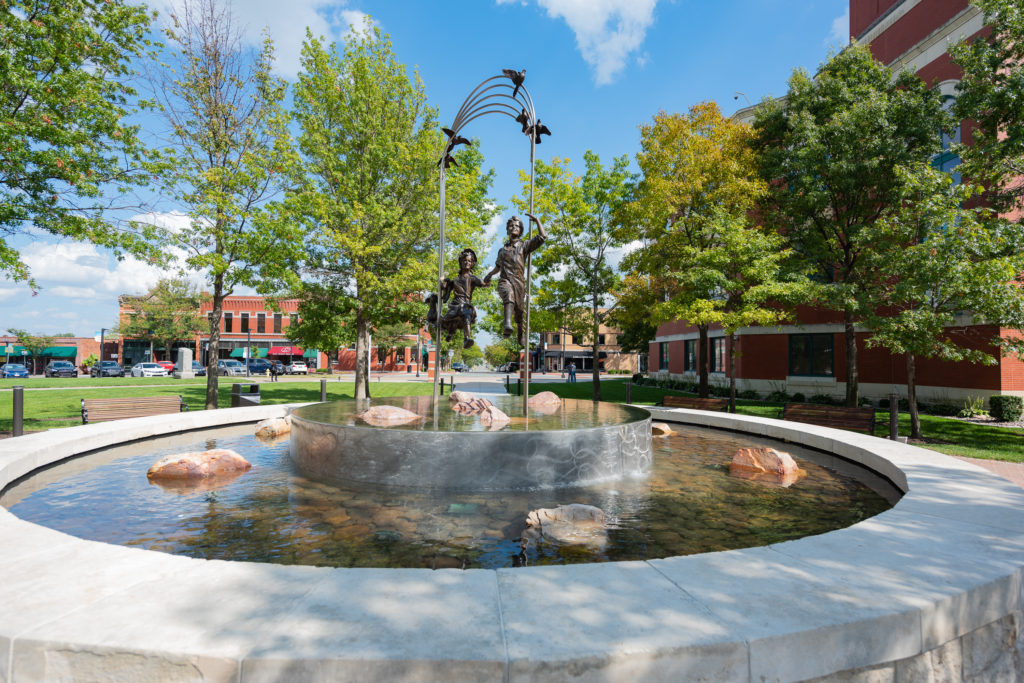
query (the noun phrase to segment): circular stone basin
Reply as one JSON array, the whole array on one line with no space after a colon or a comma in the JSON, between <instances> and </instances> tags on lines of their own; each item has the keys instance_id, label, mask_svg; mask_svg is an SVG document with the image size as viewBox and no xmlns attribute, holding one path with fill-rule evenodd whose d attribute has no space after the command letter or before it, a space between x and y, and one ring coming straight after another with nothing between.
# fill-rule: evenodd
<instances>
[{"instance_id":1,"label":"circular stone basin","mask_svg":"<svg viewBox=\"0 0 1024 683\"><path fill-rule=\"evenodd\" d=\"M523 414L521 397L491 396L486 397L511 419L508 424L492 430L475 415L462 415L453 411L443 396L435 412L431 396L372 399L371 403L352 401L321 403L292 410L291 456L305 473L326 479L397 486L485 491L563 487L642 476L651 470L651 414L644 409L617 404L566 399L560 406L538 410L530 408L528 417ZM372 405L397 406L418 414L421 419L402 425L384 427L370 425L355 416Z\"/></svg>"}]
</instances>

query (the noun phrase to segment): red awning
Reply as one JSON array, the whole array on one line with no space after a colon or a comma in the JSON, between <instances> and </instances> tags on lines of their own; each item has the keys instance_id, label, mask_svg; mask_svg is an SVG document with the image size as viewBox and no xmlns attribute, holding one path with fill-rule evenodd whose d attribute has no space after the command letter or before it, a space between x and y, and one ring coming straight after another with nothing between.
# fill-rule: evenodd
<instances>
[{"instance_id":1,"label":"red awning","mask_svg":"<svg viewBox=\"0 0 1024 683\"><path fill-rule=\"evenodd\" d=\"M304 350L299 347L295 346L273 346L268 350L268 355L302 355Z\"/></svg>"}]
</instances>

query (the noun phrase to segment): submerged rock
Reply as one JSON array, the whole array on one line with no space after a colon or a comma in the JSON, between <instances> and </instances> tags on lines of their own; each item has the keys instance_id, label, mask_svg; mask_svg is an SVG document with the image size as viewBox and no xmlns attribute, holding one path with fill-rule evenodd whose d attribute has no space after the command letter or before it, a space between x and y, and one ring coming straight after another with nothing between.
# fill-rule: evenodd
<instances>
[{"instance_id":1,"label":"submerged rock","mask_svg":"<svg viewBox=\"0 0 1024 683\"><path fill-rule=\"evenodd\" d=\"M251 464L238 453L227 449L215 449L201 452L189 452L167 456L159 460L150 467L146 477L153 479L183 479L212 477L243 472L251 468Z\"/></svg>"},{"instance_id":2,"label":"submerged rock","mask_svg":"<svg viewBox=\"0 0 1024 683\"><path fill-rule=\"evenodd\" d=\"M290 433L291 427L290 415L285 417L269 418L259 422L256 425L255 436L263 438L272 438L284 435Z\"/></svg>"},{"instance_id":3,"label":"submerged rock","mask_svg":"<svg viewBox=\"0 0 1024 683\"><path fill-rule=\"evenodd\" d=\"M653 423L651 427L652 427L652 435L657 436L669 436L674 435L677 433L664 423Z\"/></svg>"},{"instance_id":4,"label":"submerged rock","mask_svg":"<svg viewBox=\"0 0 1024 683\"><path fill-rule=\"evenodd\" d=\"M800 469L790 454L770 448L743 448L735 453L730 464L730 475L749 480L758 481L772 485L788 487L806 475L806 472Z\"/></svg>"},{"instance_id":5,"label":"submerged rock","mask_svg":"<svg viewBox=\"0 0 1024 683\"><path fill-rule=\"evenodd\" d=\"M357 418L376 426L387 426L404 424L421 419L420 415L406 409L394 406L381 405L379 406L373 406L366 410L356 415Z\"/></svg>"},{"instance_id":6,"label":"submerged rock","mask_svg":"<svg viewBox=\"0 0 1024 683\"><path fill-rule=\"evenodd\" d=\"M468 396L468 398L455 402L451 406L452 410L463 415L478 414L482 413L494 405L489 400L472 396ZM463 392L455 392L458 393L465 393Z\"/></svg>"},{"instance_id":7,"label":"submerged rock","mask_svg":"<svg viewBox=\"0 0 1024 683\"><path fill-rule=\"evenodd\" d=\"M543 508L532 511L526 517L526 529L523 535L524 540L537 540L545 537L562 543L604 547L607 542L604 511L594 506L576 503L553 508Z\"/></svg>"},{"instance_id":8,"label":"submerged rock","mask_svg":"<svg viewBox=\"0 0 1024 683\"><path fill-rule=\"evenodd\" d=\"M449 403L454 404L472 400L476 398L472 393L457 390L451 392L449 395Z\"/></svg>"},{"instance_id":9,"label":"submerged rock","mask_svg":"<svg viewBox=\"0 0 1024 683\"><path fill-rule=\"evenodd\" d=\"M542 391L529 398L528 403L529 407L537 409L537 408L548 407L557 407L561 405L562 401L556 394L550 391Z\"/></svg>"},{"instance_id":10,"label":"submerged rock","mask_svg":"<svg viewBox=\"0 0 1024 683\"><path fill-rule=\"evenodd\" d=\"M495 406L490 405L480 413L480 417L481 423L487 426L493 431L501 428L508 424L510 419L507 415Z\"/></svg>"}]
</instances>

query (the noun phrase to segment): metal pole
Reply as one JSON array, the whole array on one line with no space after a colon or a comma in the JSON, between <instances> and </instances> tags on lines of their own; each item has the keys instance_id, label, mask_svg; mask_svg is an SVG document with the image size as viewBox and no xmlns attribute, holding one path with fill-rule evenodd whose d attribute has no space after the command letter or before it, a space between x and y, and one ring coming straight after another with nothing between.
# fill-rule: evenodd
<instances>
[{"instance_id":1,"label":"metal pole","mask_svg":"<svg viewBox=\"0 0 1024 683\"><path fill-rule=\"evenodd\" d=\"M420 367L422 363L422 353L421 344L420 331L421 330L417 329L416 354L415 358L416 370L416 377L419 378L420 374Z\"/></svg>"},{"instance_id":2,"label":"metal pole","mask_svg":"<svg viewBox=\"0 0 1024 683\"><path fill-rule=\"evenodd\" d=\"M327 401L327 379L320 379L320 399L322 403Z\"/></svg>"},{"instance_id":3,"label":"metal pole","mask_svg":"<svg viewBox=\"0 0 1024 683\"><path fill-rule=\"evenodd\" d=\"M246 374L247 378L251 377L250 376L250 362L249 364L251 349L251 328L247 332L247 345L244 356L245 356Z\"/></svg>"},{"instance_id":4,"label":"metal pole","mask_svg":"<svg viewBox=\"0 0 1024 683\"><path fill-rule=\"evenodd\" d=\"M23 424L24 386L13 386L13 405L12 407L13 425L12 435L15 437L23 435Z\"/></svg>"},{"instance_id":5,"label":"metal pole","mask_svg":"<svg viewBox=\"0 0 1024 683\"><path fill-rule=\"evenodd\" d=\"M527 259L525 306L524 354L523 373L524 382L523 401L523 413L524 417L528 416L529 384L530 369L532 362L530 355L530 308L531 288L532 254L528 254ZM530 214L534 214L534 188L535 166L535 153L536 135L530 134L530 161L531 165L530 176ZM532 221L529 221L530 225L529 235L532 236Z\"/></svg>"},{"instance_id":6,"label":"metal pole","mask_svg":"<svg viewBox=\"0 0 1024 683\"><path fill-rule=\"evenodd\" d=\"M626 385L626 403L631 405L632 401L631 395L632 385L631 380L627 380Z\"/></svg>"},{"instance_id":7,"label":"metal pole","mask_svg":"<svg viewBox=\"0 0 1024 683\"><path fill-rule=\"evenodd\" d=\"M99 369L97 372L97 378L102 378L103 374L102 369L103 354L105 334L106 328L101 328L100 340L99 359Z\"/></svg>"},{"instance_id":8,"label":"metal pole","mask_svg":"<svg viewBox=\"0 0 1024 683\"><path fill-rule=\"evenodd\" d=\"M895 393L890 393L889 398L890 424L890 440L898 440L898 425L899 403L899 396Z\"/></svg>"},{"instance_id":9,"label":"metal pole","mask_svg":"<svg viewBox=\"0 0 1024 683\"><path fill-rule=\"evenodd\" d=\"M434 390L433 394L435 410L439 406L440 386L440 352L442 304L442 282L444 278L445 230L445 165L442 161L440 165L440 195L439 218L439 243L438 266L438 287L437 291L435 337L434 343L435 347Z\"/></svg>"}]
</instances>

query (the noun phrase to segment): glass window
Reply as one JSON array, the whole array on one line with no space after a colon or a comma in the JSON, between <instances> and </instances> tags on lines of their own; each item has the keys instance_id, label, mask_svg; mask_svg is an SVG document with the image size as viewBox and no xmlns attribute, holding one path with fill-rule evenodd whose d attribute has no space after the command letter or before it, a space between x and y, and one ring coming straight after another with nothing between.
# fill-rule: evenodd
<instances>
[{"instance_id":1,"label":"glass window","mask_svg":"<svg viewBox=\"0 0 1024 683\"><path fill-rule=\"evenodd\" d=\"M834 351L833 334L827 334L795 334L789 336L789 374L803 376L834 376Z\"/></svg>"},{"instance_id":2,"label":"glass window","mask_svg":"<svg viewBox=\"0 0 1024 683\"><path fill-rule=\"evenodd\" d=\"M697 346L698 340L694 339L684 341L684 371L693 372L697 372Z\"/></svg>"},{"instance_id":3,"label":"glass window","mask_svg":"<svg viewBox=\"0 0 1024 683\"><path fill-rule=\"evenodd\" d=\"M601 345L605 345L606 343L606 335L604 334L599 334L598 337L598 344Z\"/></svg>"},{"instance_id":4,"label":"glass window","mask_svg":"<svg viewBox=\"0 0 1024 683\"><path fill-rule=\"evenodd\" d=\"M710 350L709 367L709 372L718 373L724 373L726 362L726 339L723 337L717 337L709 340Z\"/></svg>"},{"instance_id":5,"label":"glass window","mask_svg":"<svg viewBox=\"0 0 1024 683\"><path fill-rule=\"evenodd\" d=\"M278 334L282 332L282 314L276 312L273 317L273 332Z\"/></svg>"},{"instance_id":6,"label":"glass window","mask_svg":"<svg viewBox=\"0 0 1024 683\"><path fill-rule=\"evenodd\" d=\"M932 158L932 165L939 170L948 174L952 177L955 184L959 184L963 181L961 175L957 168L961 162L960 158L953 150L953 146L961 142L961 126L958 121L954 131L941 131L941 152ZM955 103L955 98L951 96L945 96L942 100L942 106L947 112L951 110Z\"/></svg>"},{"instance_id":7,"label":"glass window","mask_svg":"<svg viewBox=\"0 0 1024 683\"><path fill-rule=\"evenodd\" d=\"M669 370L669 357L668 342L661 342L659 345L659 370Z\"/></svg>"},{"instance_id":8,"label":"glass window","mask_svg":"<svg viewBox=\"0 0 1024 683\"><path fill-rule=\"evenodd\" d=\"M233 331L233 314L227 311L224 315L224 332L229 333Z\"/></svg>"},{"instance_id":9,"label":"glass window","mask_svg":"<svg viewBox=\"0 0 1024 683\"><path fill-rule=\"evenodd\" d=\"M241 313L241 322L240 333L247 333L250 331L249 324L249 313Z\"/></svg>"},{"instance_id":10,"label":"glass window","mask_svg":"<svg viewBox=\"0 0 1024 683\"><path fill-rule=\"evenodd\" d=\"M263 313L259 313L257 316L257 333L266 333L266 315Z\"/></svg>"},{"instance_id":11,"label":"glass window","mask_svg":"<svg viewBox=\"0 0 1024 683\"><path fill-rule=\"evenodd\" d=\"M561 343L560 340L560 334L553 334L552 337L552 344L557 345Z\"/></svg>"}]
</instances>

